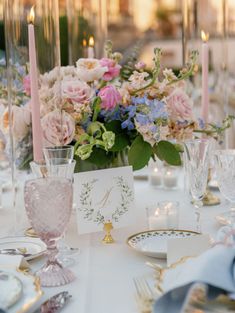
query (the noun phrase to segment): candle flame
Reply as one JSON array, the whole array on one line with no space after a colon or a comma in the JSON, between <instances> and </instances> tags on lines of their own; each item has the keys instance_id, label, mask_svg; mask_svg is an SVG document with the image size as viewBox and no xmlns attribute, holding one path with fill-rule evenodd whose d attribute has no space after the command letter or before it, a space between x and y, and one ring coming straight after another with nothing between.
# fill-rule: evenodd
<instances>
[{"instance_id":1,"label":"candle flame","mask_svg":"<svg viewBox=\"0 0 235 313\"><path fill-rule=\"evenodd\" d=\"M158 168L154 168L154 172L157 173L158 172Z\"/></svg>"},{"instance_id":2,"label":"candle flame","mask_svg":"<svg viewBox=\"0 0 235 313\"><path fill-rule=\"evenodd\" d=\"M203 32L205 31L201 30L201 38L204 43L207 42L208 42L209 38L209 33L207 32Z\"/></svg>"},{"instance_id":3,"label":"candle flame","mask_svg":"<svg viewBox=\"0 0 235 313\"><path fill-rule=\"evenodd\" d=\"M158 217L160 214L159 213L159 209L158 207L154 213L154 216Z\"/></svg>"},{"instance_id":4,"label":"candle flame","mask_svg":"<svg viewBox=\"0 0 235 313\"><path fill-rule=\"evenodd\" d=\"M94 47L94 37L92 36L91 35L88 42L89 46L90 47Z\"/></svg>"},{"instance_id":5,"label":"candle flame","mask_svg":"<svg viewBox=\"0 0 235 313\"><path fill-rule=\"evenodd\" d=\"M84 48L85 47L87 46L87 40L85 39L84 38L82 43Z\"/></svg>"},{"instance_id":6,"label":"candle flame","mask_svg":"<svg viewBox=\"0 0 235 313\"><path fill-rule=\"evenodd\" d=\"M34 6L32 6L29 13L27 17L28 24L34 24L35 15Z\"/></svg>"}]
</instances>

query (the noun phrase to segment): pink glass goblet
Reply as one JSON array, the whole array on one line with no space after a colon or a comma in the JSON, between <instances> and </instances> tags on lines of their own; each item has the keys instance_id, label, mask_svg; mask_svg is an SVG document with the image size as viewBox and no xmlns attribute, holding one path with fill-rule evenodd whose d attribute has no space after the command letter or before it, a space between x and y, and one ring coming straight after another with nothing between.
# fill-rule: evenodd
<instances>
[{"instance_id":1,"label":"pink glass goblet","mask_svg":"<svg viewBox=\"0 0 235 313\"><path fill-rule=\"evenodd\" d=\"M71 180L59 177L48 177L46 178L39 178L27 181L25 185L24 195L26 212L32 227L40 238L47 244L48 258L46 264L35 274L40 277L42 287L43 286L60 286L71 282L75 277L73 273L68 269L63 267L58 261L56 257L58 253L57 244L58 239L60 239L63 234L71 216L73 200L73 189Z\"/></svg>"}]
</instances>

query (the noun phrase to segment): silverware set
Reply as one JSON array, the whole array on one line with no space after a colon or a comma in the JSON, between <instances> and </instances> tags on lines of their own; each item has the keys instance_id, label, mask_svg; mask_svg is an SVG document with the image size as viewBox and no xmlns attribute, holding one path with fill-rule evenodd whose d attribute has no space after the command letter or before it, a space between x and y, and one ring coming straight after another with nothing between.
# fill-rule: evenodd
<instances>
[{"instance_id":1,"label":"silverware set","mask_svg":"<svg viewBox=\"0 0 235 313\"><path fill-rule=\"evenodd\" d=\"M56 313L60 311L68 302L71 298L72 297L67 291L63 291L53 296L43 303L39 308L32 312L35 313Z\"/></svg>"},{"instance_id":2,"label":"silverware set","mask_svg":"<svg viewBox=\"0 0 235 313\"><path fill-rule=\"evenodd\" d=\"M25 248L3 248L5 249L0 249L0 254L5 255L22 255L24 257L28 257L32 255L29 253L27 253L27 249Z\"/></svg>"},{"instance_id":3,"label":"silverware set","mask_svg":"<svg viewBox=\"0 0 235 313\"><path fill-rule=\"evenodd\" d=\"M136 299L139 310L142 313L152 313L153 311L153 306L156 299L158 298L159 294L151 287L150 286L146 279L142 278L136 278L132 281L134 281L134 283L136 291Z\"/></svg>"}]
</instances>

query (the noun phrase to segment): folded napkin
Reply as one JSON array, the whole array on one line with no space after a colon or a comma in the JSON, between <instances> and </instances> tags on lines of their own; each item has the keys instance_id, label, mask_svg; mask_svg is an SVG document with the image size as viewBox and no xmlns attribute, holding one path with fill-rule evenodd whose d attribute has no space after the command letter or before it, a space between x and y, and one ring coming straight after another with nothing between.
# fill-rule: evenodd
<instances>
[{"instance_id":1,"label":"folded napkin","mask_svg":"<svg viewBox=\"0 0 235 313\"><path fill-rule=\"evenodd\" d=\"M0 269L6 269L10 267L11 268L18 269L16 268L25 269L30 268L28 263L24 258L22 255L1 255L0 253Z\"/></svg>"},{"instance_id":2,"label":"folded napkin","mask_svg":"<svg viewBox=\"0 0 235 313\"><path fill-rule=\"evenodd\" d=\"M235 293L235 247L230 247L223 245L217 245L196 258L188 260L184 263L178 265L174 268L167 271L164 275L164 279L162 287L165 293L164 295L157 300L154 306L154 313L181 313L186 301L188 293L194 284L198 282L204 283L208 285L207 294L208 298L213 298L222 293Z\"/></svg>"}]
</instances>

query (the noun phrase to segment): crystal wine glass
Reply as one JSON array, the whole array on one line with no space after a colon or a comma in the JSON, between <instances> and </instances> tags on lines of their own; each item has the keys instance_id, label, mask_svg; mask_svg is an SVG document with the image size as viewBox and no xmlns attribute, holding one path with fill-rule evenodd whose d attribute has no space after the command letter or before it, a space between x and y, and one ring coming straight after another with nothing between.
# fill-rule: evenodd
<instances>
[{"instance_id":1,"label":"crystal wine glass","mask_svg":"<svg viewBox=\"0 0 235 313\"><path fill-rule=\"evenodd\" d=\"M46 264L35 274L40 277L42 286L60 286L71 282L75 277L73 273L68 269L63 267L57 260L56 256L58 252L57 245L57 241L63 234L71 216L73 200L73 188L71 180L59 177L48 177L44 178L39 178L27 181L25 185L24 195L26 212L32 227L40 238L47 244L48 258Z\"/></svg>"},{"instance_id":2,"label":"crystal wine glass","mask_svg":"<svg viewBox=\"0 0 235 313\"><path fill-rule=\"evenodd\" d=\"M197 139L184 142L185 149L184 153L186 174L188 178L189 186L195 209L196 221L197 222L196 227L197 231L201 232L200 210L203 204L202 201L206 190L208 174L210 159L210 154L211 140L209 139L203 138L201 139Z\"/></svg>"},{"instance_id":3,"label":"crystal wine glass","mask_svg":"<svg viewBox=\"0 0 235 313\"><path fill-rule=\"evenodd\" d=\"M232 208L230 208L228 217L230 220L230 222L235 223L235 168L235 150L231 150L227 149L229 150L217 150L215 153L215 164L216 174L220 191L227 200L231 203L232 203Z\"/></svg>"}]
</instances>

